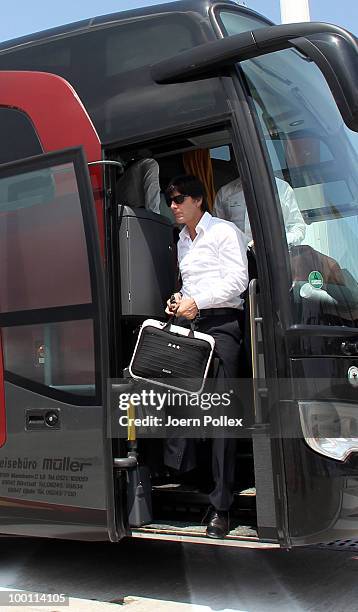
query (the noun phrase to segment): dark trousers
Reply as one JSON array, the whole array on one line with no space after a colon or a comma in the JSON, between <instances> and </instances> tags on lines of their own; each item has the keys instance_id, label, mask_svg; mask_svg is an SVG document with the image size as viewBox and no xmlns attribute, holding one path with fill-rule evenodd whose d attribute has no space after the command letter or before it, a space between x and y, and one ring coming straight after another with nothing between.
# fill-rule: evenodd
<instances>
[{"instance_id":1,"label":"dark trousers","mask_svg":"<svg viewBox=\"0 0 358 612\"><path fill-rule=\"evenodd\" d=\"M214 356L220 359L216 375L215 391L220 392L228 391L225 379L237 379L239 375L239 358L241 338L239 319L241 312L222 315L206 315L202 310L196 329L213 336L215 340L215 351ZM235 475L235 460L236 438L218 438L212 440L212 475L215 486L209 496L210 502L217 510L228 511L233 501L233 491ZM164 464L183 472L188 471L196 467L196 439L183 439L166 439L164 446ZM179 320L177 324L183 324Z\"/></svg>"}]
</instances>

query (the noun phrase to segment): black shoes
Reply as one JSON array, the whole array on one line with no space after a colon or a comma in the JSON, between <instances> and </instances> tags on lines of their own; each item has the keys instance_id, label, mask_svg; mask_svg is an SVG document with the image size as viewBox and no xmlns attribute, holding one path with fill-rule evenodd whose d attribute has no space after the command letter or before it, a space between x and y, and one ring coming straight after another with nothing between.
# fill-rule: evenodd
<instances>
[{"instance_id":1,"label":"black shoes","mask_svg":"<svg viewBox=\"0 0 358 612\"><path fill-rule=\"evenodd\" d=\"M211 538L219 539L223 539L227 535L229 531L229 513L226 511L219 511L212 507L208 510L208 522L206 531L206 535Z\"/></svg>"}]
</instances>

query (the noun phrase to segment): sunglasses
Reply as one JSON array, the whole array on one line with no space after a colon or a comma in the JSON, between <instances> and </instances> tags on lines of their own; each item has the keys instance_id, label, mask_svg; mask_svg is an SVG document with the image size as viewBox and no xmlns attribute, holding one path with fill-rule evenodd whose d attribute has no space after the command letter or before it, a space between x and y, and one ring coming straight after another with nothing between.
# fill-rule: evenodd
<instances>
[{"instance_id":1,"label":"sunglasses","mask_svg":"<svg viewBox=\"0 0 358 612\"><path fill-rule=\"evenodd\" d=\"M185 195L179 194L181 195L174 196L172 197L168 195L166 196L168 206L171 206L172 202L173 202L178 205L182 204L188 196L189 195Z\"/></svg>"}]
</instances>

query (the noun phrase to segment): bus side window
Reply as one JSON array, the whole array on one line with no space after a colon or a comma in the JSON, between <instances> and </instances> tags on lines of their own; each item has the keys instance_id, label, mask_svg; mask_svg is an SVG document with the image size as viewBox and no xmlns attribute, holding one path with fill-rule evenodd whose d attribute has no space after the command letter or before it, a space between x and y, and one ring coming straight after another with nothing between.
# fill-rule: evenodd
<instances>
[{"instance_id":1,"label":"bus side window","mask_svg":"<svg viewBox=\"0 0 358 612\"><path fill-rule=\"evenodd\" d=\"M92 303L92 292L85 233L82 220L81 195L74 165L71 161L43 168L30 170L2 177L0 181L0 204L1 216L0 239L0 275L1 281L0 312L10 318L10 324L6 320L2 327L4 366L8 379L28 389L36 390L36 385L42 385L41 394L50 395L56 391L84 396L95 403L96 386L95 331L88 305ZM56 309L61 309L61 320L53 320Z\"/></svg>"},{"instance_id":2,"label":"bus side window","mask_svg":"<svg viewBox=\"0 0 358 612\"><path fill-rule=\"evenodd\" d=\"M36 132L30 120L26 114L17 109L2 107L0 110L0 131L1 135L0 144L0 164L7 163L42 153L43 150Z\"/></svg>"}]
</instances>

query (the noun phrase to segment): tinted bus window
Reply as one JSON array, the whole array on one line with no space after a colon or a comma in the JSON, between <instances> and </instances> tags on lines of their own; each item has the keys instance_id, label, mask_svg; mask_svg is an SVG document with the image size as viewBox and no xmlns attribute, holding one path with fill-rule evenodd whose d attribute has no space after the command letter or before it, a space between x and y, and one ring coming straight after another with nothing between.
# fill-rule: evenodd
<instances>
[{"instance_id":1,"label":"tinted bus window","mask_svg":"<svg viewBox=\"0 0 358 612\"><path fill-rule=\"evenodd\" d=\"M292 277L291 294L294 323L356 326L358 319L358 134L349 130L343 121L326 81L315 64L293 51L287 50L243 62L241 66L254 102L263 140L267 147L274 173L279 175L292 187L305 229L300 241L290 245L286 226L288 246L287 256L290 260Z\"/></svg>"},{"instance_id":2,"label":"tinted bus window","mask_svg":"<svg viewBox=\"0 0 358 612\"><path fill-rule=\"evenodd\" d=\"M300 227L300 238L292 242L292 228L284 221L285 207L277 191L277 203L286 234L292 278L290 295L292 308L293 323L304 324L343 325L356 327L358 323L358 134L346 128L326 81L317 66L302 55L292 50L285 50L242 62L240 66L253 102L261 132L272 166L273 173L285 188L293 189L296 225ZM219 16L223 35L228 36L242 32L245 25L240 14L221 10ZM257 20L255 27L267 25Z\"/></svg>"},{"instance_id":3,"label":"tinted bus window","mask_svg":"<svg viewBox=\"0 0 358 612\"><path fill-rule=\"evenodd\" d=\"M35 130L29 118L22 112L18 110L7 108L0 108L0 164L6 163L27 157L39 154L43 152L41 145Z\"/></svg>"},{"instance_id":4,"label":"tinted bus window","mask_svg":"<svg viewBox=\"0 0 358 612\"><path fill-rule=\"evenodd\" d=\"M4 356L4 366L6 371L20 377L64 392L81 395L94 395L95 387L95 365L93 320L77 320L52 323L46 323L34 325L24 325L2 328L2 336Z\"/></svg>"},{"instance_id":5,"label":"tinted bus window","mask_svg":"<svg viewBox=\"0 0 358 612\"><path fill-rule=\"evenodd\" d=\"M34 70L54 73L63 77L75 88L91 117L103 143L108 144L137 135L142 138L144 133L182 124L191 121L227 111L226 99L218 79L209 79L201 82L199 87L194 83L160 86L153 82L149 67L160 60L177 54L214 38L212 30L193 14L189 16L181 13L172 13L141 18L131 22L116 23L51 40L0 53L0 70Z\"/></svg>"},{"instance_id":6,"label":"tinted bus window","mask_svg":"<svg viewBox=\"0 0 358 612\"><path fill-rule=\"evenodd\" d=\"M39 170L0 179L0 213L2 221L0 228L0 313L64 306L70 304L85 304L91 302L91 292L86 245L81 216L81 207L73 165L69 164L54 168Z\"/></svg>"},{"instance_id":7,"label":"tinted bus window","mask_svg":"<svg viewBox=\"0 0 358 612\"><path fill-rule=\"evenodd\" d=\"M79 179L73 162L63 163L49 167L41 167L41 161L35 160L29 170L20 163L16 169L10 169L0 179L0 312L4 361L7 379L22 386L35 390L35 384L47 387L40 392L51 395L54 391L79 396L90 396L95 401L96 385L95 332L92 314L92 291L89 257L84 226Z\"/></svg>"},{"instance_id":8,"label":"tinted bus window","mask_svg":"<svg viewBox=\"0 0 358 612\"><path fill-rule=\"evenodd\" d=\"M223 30L227 36L231 36L263 27L267 27L270 23L244 14L237 11L236 12L225 10L221 10L219 13L219 21L221 24Z\"/></svg>"},{"instance_id":9,"label":"tinted bus window","mask_svg":"<svg viewBox=\"0 0 358 612\"><path fill-rule=\"evenodd\" d=\"M62 76L72 84L86 106L90 101L91 107L128 87L128 81L114 78L148 65L192 47L203 42L201 31L187 17L178 15L165 15L167 16L141 18L132 23L117 24L67 36L59 39L37 44L7 53L0 54L0 69L13 70L23 69L50 72ZM98 87L100 79L102 87Z\"/></svg>"},{"instance_id":10,"label":"tinted bus window","mask_svg":"<svg viewBox=\"0 0 358 612\"><path fill-rule=\"evenodd\" d=\"M188 17L168 15L164 17L150 17L139 19L132 23L117 24L71 35L65 36L60 39L40 43L0 55L0 68L34 70L57 73L67 79L81 96L95 88L95 76L110 77L148 65L192 47L202 42L200 33Z\"/></svg>"},{"instance_id":11,"label":"tinted bus window","mask_svg":"<svg viewBox=\"0 0 358 612\"><path fill-rule=\"evenodd\" d=\"M167 18L163 20L158 18L144 19L135 23L116 28L111 34L107 31L99 33L104 43L106 75L111 76L117 75L127 71L134 70L142 66L155 63L172 54L175 55L196 45L196 37L189 23L172 21Z\"/></svg>"}]
</instances>

